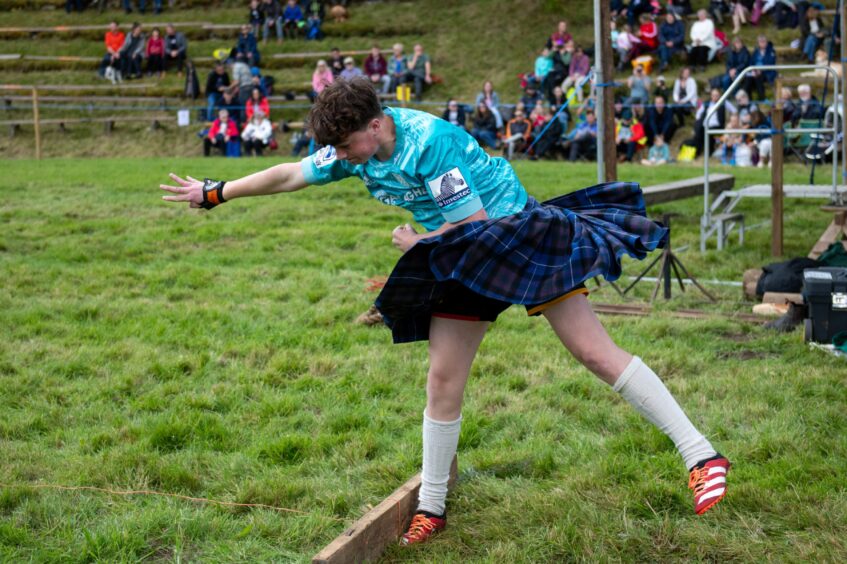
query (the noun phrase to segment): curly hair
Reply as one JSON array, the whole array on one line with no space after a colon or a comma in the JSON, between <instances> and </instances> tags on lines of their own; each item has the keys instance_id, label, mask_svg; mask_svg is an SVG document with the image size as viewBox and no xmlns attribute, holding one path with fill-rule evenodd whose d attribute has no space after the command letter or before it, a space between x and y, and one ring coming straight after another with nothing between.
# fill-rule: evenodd
<instances>
[{"instance_id":1,"label":"curly hair","mask_svg":"<svg viewBox=\"0 0 847 564\"><path fill-rule=\"evenodd\" d=\"M378 95L368 79L358 77L351 80L337 79L327 86L318 96L306 120L306 126L311 132L316 142L325 145L336 145L341 143L351 134L364 129L371 120L381 116L383 112Z\"/></svg>"}]
</instances>

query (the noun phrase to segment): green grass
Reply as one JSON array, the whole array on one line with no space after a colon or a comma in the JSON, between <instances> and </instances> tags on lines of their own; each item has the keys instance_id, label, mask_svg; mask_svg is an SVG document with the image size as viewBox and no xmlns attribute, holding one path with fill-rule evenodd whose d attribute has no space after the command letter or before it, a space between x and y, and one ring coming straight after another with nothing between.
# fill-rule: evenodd
<instances>
[{"instance_id":1,"label":"green grass","mask_svg":"<svg viewBox=\"0 0 847 564\"><path fill-rule=\"evenodd\" d=\"M161 203L157 186L169 171L230 179L254 171L268 161L201 159L60 159L39 161L5 161L0 234L0 453L0 494L0 561L305 561L418 470L426 361L426 344L392 346L386 329L357 326L352 321L375 297L366 290L367 278L387 274L398 256L390 244L390 229L407 219L397 210L376 204L355 181L271 198L234 201L208 214ZM699 321L674 319L667 311L681 306L728 312L749 310L736 287L709 286L722 297L719 306L708 306L695 291L676 296L648 319L602 318L614 339L654 367L696 423L734 463L729 497L706 517L694 517L683 467L671 443L564 351L544 323L512 308L496 323L483 344L466 393L458 485L450 495L450 527L430 544L407 551L391 546L385 561L845 561L847 401L843 392L844 362L806 348L799 334L781 335L719 317ZM700 279L740 280L742 270L768 262L768 229L751 230L746 247L679 255ZM520 162L515 167L533 196L545 198L592 183L594 166ZM37 484L85 485L118 489L148 489L243 503L259 503L297 509L304 514L205 505L169 498L36 489ZM829 219L811 202L791 201L785 213L788 256L805 254ZM651 214L675 211L674 242L696 246L699 198L651 208ZM623 166L619 176L647 184L700 174L699 168L679 166L651 169ZM769 216L765 200L741 204L750 224ZM806 171L791 165L785 178L798 183ZM614 293L599 289L592 300L615 301ZM625 276L638 273L644 264L626 261ZM734 170L748 183L758 171Z\"/></svg>"}]
</instances>

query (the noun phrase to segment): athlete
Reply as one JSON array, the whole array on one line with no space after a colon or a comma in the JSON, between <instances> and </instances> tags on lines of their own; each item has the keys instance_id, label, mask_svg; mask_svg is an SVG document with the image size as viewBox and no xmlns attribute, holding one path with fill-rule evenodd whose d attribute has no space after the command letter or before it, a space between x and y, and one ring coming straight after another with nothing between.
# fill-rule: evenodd
<instances>
[{"instance_id":1,"label":"athlete","mask_svg":"<svg viewBox=\"0 0 847 564\"><path fill-rule=\"evenodd\" d=\"M361 178L371 195L383 203L406 208L427 232L419 234L409 223L393 229L392 242L403 254L375 303L397 343L428 339L430 365L427 377L423 432L422 480L416 514L401 541L404 545L421 542L446 526L446 497L450 466L457 451L464 389L475 354L490 323L511 304L524 304L529 315L543 315L567 350L673 441L690 473L689 487L694 490L694 511L701 515L724 497L729 463L692 424L657 375L640 359L615 345L590 307L583 281L600 274L611 280L620 276L620 260L624 254L640 259L663 243L667 230L646 218L640 188L634 183L606 183L540 204L529 196L506 160L489 157L465 131L422 111L383 107L367 79L333 82L318 96L308 118L308 127L322 149L298 163L284 163L234 181L197 180L170 175L176 185L160 185L170 193L162 199L210 209L235 198L297 191L311 185L322 185L353 176Z\"/></svg>"}]
</instances>

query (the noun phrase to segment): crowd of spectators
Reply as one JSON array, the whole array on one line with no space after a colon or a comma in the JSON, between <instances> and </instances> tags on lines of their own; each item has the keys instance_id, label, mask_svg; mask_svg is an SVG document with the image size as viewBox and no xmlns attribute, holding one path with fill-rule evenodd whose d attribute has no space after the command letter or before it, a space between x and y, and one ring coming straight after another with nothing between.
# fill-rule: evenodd
<instances>
[{"instance_id":1,"label":"crowd of spectators","mask_svg":"<svg viewBox=\"0 0 847 564\"><path fill-rule=\"evenodd\" d=\"M831 48L839 52L840 36L821 15L822 5L801 0L711 0L708 9L693 11L690 1L609 0L612 8L611 37L618 73L615 91L615 139L619 161L659 165L678 159L689 159L704 152L734 166L764 166L771 156L770 98L779 98L783 103L786 122L793 126L822 118L826 110L814 96L810 84L799 85L796 94L787 86L774 93L775 70L748 72L738 84L735 79L751 65L777 65L777 52L767 35L761 32L751 50L737 34L744 25L766 26L769 17L777 28L797 28L798 35L793 45L798 56L812 63ZM522 91L515 104L502 104L488 81L471 107L450 99L442 117L466 129L484 146L502 151L509 159L524 152L531 159L555 156L571 160L595 159L597 138L594 85L591 76L593 45L580 45L570 33L567 21L559 22L540 48L532 72L522 76ZM704 147L704 128L714 129L747 129L751 132L710 136L711 147ZM673 66L679 68L670 82L663 74ZM733 25L731 38L721 28L724 23ZM726 93L728 99L714 111L710 111ZM632 73L623 80L619 74L629 67Z\"/></svg>"}]
</instances>

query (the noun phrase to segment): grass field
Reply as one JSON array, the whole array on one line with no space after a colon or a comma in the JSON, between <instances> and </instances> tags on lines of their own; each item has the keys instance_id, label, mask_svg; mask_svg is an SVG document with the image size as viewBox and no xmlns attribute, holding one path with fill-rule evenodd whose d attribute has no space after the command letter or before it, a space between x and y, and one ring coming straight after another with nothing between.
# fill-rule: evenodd
<instances>
[{"instance_id":1,"label":"grass field","mask_svg":"<svg viewBox=\"0 0 847 564\"><path fill-rule=\"evenodd\" d=\"M209 214L162 203L157 186L169 171L229 179L250 172L267 160L5 160L0 203L0 320L0 561L304 561L418 470L426 362L426 344L392 346L388 331L352 323L375 297L366 291L368 277L388 274L396 258L389 231L406 217L371 200L355 181L272 198L235 201ZM500 318L483 344L468 387L460 446L460 481L449 497L450 527L432 543L412 550L389 549L385 561L468 562L619 561L845 561L847 522L844 362L806 348L799 333L784 336L720 317L699 321L673 319L668 310L683 306L721 312L749 311L736 287L710 286L723 300L710 307L694 292L678 295L648 319L603 318L614 339L657 369L693 420L734 463L728 499L704 517L694 517L684 468L671 443L565 352L542 322L512 308ZM768 229L751 230L746 247L679 255L700 279L740 280L742 270L768 262ZM592 183L594 166L519 162L515 167L532 194L542 199ZM786 215L787 254L804 255L828 220L813 203L789 202ZM91 486L121 490L147 489L231 502L268 504L300 511L224 507L165 497L47 489L42 485ZM700 199L692 199L649 210L676 212L674 242L696 246ZM622 166L620 177L649 183L700 174L700 169L677 166L654 170ZM768 218L766 202L744 202L749 224ZM786 179L797 183L807 172L789 166ZM615 301L608 289L594 292L594 301ZM637 274L643 264L628 261L624 275Z\"/></svg>"}]
</instances>

